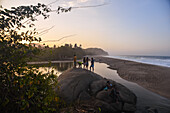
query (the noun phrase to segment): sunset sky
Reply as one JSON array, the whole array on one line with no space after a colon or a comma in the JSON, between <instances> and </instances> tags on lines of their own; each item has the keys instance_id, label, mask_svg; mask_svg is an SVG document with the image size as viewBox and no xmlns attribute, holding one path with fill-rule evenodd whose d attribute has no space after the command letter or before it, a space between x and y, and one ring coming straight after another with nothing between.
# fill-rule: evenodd
<instances>
[{"instance_id":1,"label":"sunset sky","mask_svg":"<svg viewBox=\"0 0 170 113\"><path fill-rule=\"evenodd\" d=\"M55 44L59 46L66 43L72 43L82 44L83 48L92 47L99 47L109 52L110 55L170 55L170 0L58 0L58 2L52 4L51 8L55 9L59 6L69 7L84 6L90 6L102 4L106 3L108 4L99 7L74 9L70 12L61 14L51 13L50 19L44 20L40 17L39 20L36 24L37 29L41 30L41 29L54 27L47 33L41 36L43 41L50 40L56 40L62 37L75 34L74 36L64 39L58 42L46 43L51 46ZM4 7L9 8L13 6L28 5L40 3L48 4L56 0L0 0L0 4Z\"/></svg>"}]
</instances>

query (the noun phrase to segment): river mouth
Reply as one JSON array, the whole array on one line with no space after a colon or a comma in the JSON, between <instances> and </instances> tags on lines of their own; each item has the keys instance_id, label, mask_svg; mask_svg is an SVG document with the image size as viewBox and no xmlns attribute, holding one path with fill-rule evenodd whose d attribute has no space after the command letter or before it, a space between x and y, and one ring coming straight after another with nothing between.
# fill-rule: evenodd
<instances>
[{"instance_id":1,"label":"river mouth","mask_svg":"<svg viewBox=\"0 0 170 113\"><path fill-rule=\"evenodd\" d=\"M135 83L127 81L123 79L118 75L116 70L109 69L107 64L96 62L95 63L95 70L94 72L100 75L105 78L113 80L125 86L129 89L136 94L137 98L137 109L136 113L144 113L140 111L143 111L146 107L150 107L158 110L158 113L170 113L170 100L161 96L146 89L142 87ZM47 73L51 71L52 70L54 70L54 73L57 73L57 76L60 76L60 74L68 69L73 67L73 62L64 62L60 61L62 62L53 63L50 65L46 63L47 64L40 63L33 65L35 64L30 64L40 68L38 69L44 73Z\"/></svg>"}]
</instances>

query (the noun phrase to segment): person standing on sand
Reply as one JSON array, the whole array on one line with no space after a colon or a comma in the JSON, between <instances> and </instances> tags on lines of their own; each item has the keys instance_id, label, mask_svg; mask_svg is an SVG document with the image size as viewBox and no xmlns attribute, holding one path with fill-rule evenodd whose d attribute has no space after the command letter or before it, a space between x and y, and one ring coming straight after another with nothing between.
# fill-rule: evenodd
<instances>
[{"instance_id":1,"label":"person standing on sand","mask_svg":"<svg viewBox=\"0 0 170 113\"><path fill-rule=\"evenodd\" d=\"M78 56L74 55L74 66L76 69L76 65L77 61L76 63L77 57Z\"/></svg>"},{"instance_id":2,"label":"person standing on sand","mask_svg":"<svg viewBox=\"0 0 170 113\"><path fill-rule=\"evenodd\" d=\"M95 59L91 58L91 63L90 70L91 72L91 68L92 68L94 72L94 60Z\"/></svg>"},{"instance_id":3,"label":"person standing on sand","mask_svg":"<svg viewBox=\"0 0 170 113\"><path fill-rule=\"evenodd\" d=\"M83 64L84 68L83 66L84 69L86 65L86 58L84 56L83 60Z\"/></svg>"},{"instance_id":4,"label":"person standing on sand","mask_svg":"<svg viewBox=\"0 0 170 113\"><path fill-rule=\"evenodd\" d=\"M86 67L88 71L88 64L89 58L87 56L86 61Z\"/></svg>"}]
</instances>

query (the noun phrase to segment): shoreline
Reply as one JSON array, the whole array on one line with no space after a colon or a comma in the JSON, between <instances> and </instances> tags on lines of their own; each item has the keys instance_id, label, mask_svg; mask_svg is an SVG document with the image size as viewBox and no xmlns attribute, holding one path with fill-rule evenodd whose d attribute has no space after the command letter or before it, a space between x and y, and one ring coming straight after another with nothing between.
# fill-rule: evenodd
<instances>
[{"instance_id":1,"label":"shoreline","mask_svg":"<svg viewBox=\"0 0 170 113\"><path fill-rule=\"evenodd\" d=\"M110 66L108 68L115 70L116 70L120 77L126 80L136 83L145 88L151 91L169 99L170 99L170 89L169 85L170 81L170 68L168 67L159 66L155 65L140 63L138 62L125 60L113 58L103 57L95 57L96 62L105 63Z\"/></svg>"},{"instance_id":2,"label":"shoreline","mask_svg":"<svg viewBox=\"0 0 170 113\"><path fill-rule=\"evenodd\" d=\"M28 65L37 64L44 64L55 63L53 64L58 63L64 62L62 63L68 63L72 62L73 64L73 60L58 60L54 61L35 61L27 62ZM77 62L81 61L83 60L78 59Z\"/></svg>"},{"instance_id":3,"label":"shoreline","mask_svg":"<svg viewBox=\"0 0 170 113\"><path fill-rule=\"evenodd\" d=\"M107 58L120 59L120 60L127 60L127 61L137 62L137 63L150 64L150 65L154 65L155 66L167 67L170 68L170 65L166 65L164 64L165 62L161 63L160 62L159 63L158 62L154 62L154 61L151 62L151 61L145 61L145 60L142 61L142 60L139 59L139 60L133 59L133 58L126 58L126 57L123 58L123 57L120 57L120 58L119 57L114 57L114 56L102 56ZM147 56L141 56L141 59L142 59L142 57L144 58L147 57ZM165 56L165 57L168 57L169 58L170 56ZM157 56L157 57L161 57L161 56ZM159 60L162 60L162 59L159 59ZM164 56L162 56L163 58ZM153 57L155 57L153 56ZM148 56L149 57L149 56ZM152 56L151 56L152 57ZM168 64L168 63L167 64Z\"/></svg>"},{"instance_id":4,"label":"shoreline","mask_svg":"<svg viewBox=\"0 0 170 113\"><path fill-rule=\"evenodd\" d=\"M65 62L63 63L74 62L71 60L59 60L57 61L37 61L27 62L28 65L35 64L43 64L56 63Z\"/></svg>"}]
</instances>

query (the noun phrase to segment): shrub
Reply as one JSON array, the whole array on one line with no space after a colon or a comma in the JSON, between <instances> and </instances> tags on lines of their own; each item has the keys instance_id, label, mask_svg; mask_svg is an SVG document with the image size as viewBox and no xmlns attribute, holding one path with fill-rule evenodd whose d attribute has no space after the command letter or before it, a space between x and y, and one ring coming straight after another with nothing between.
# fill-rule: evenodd
<instances>
[{"instance_id":1,"label":"shrub","mask_svg":"<svg viewBox=\"0 0 170 113\"><path fill-rule=\"evenodd\" d=\"M30 66L30 67L26 64L26 60L30 58L39 51L37 48L31 46L30 44L28 45L20 43L23 39L30 42L35 41L41 41L40 37L36 37L37 32L35 27L33 23L36 19L36 17L41 15L45 19L49 17L48 13L52 11L47 5L42 4L38 3L38 5L34 6L33 5L29 6L25 6L13 7L9 10L2 7L0 7L0 108L1 112L6 113L30 112L53 112L57 111L61 107L62 103L61 99L57 95L54 90L55 87L58 87L57 81L57 77L54 75L53 71L47 74L43 74L36 69ZM66 9L60 7L55 11L58 13L66 11L70 11L70 8ZM21 30L28 27L33 29L25 32Z\"/></svg>"}]
</instances>

